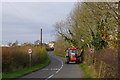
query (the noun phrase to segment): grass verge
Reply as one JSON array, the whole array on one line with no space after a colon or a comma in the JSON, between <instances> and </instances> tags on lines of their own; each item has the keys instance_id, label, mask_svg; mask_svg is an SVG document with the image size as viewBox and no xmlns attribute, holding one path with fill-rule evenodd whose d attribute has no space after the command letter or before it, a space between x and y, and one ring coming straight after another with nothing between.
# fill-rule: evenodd
<instances>
[{"instance_id":1,"label":"grass verge","mask_svg":"<svg viewBox=\"0 0 120 80\"><path fill-rule=\"evenodd\" d=\"M82 77L87 78L94 78L93 75L93 71L88 68L88 67L81 63L80 66L80 67L82 70L84 74L84 76Z\"/></svg>"},{"instance_id":2,"label":"grass verge","mask_svg":"<svg viewBox=\"0 0 120 80\"><path fill-rule=\"evenodd\" d=\"M7 74L6 74L2 76L2 80L9 78L18 78L25 75L34 71L36 71L43 68L49 64L50 63L50 59L49 58L47 59L41 64L39 64L30 68L25 68L21 70L18 70L14 72Z\"/></svg>"},{"instance_id":3,"label":"grass verge","mask_svg":"<svg viewBox=\"0 0 120 80\"><path fill-rule=\"evenodd\" d=\"M54 55L59 56L65 58L65 55L53 53Z\"/></svg>"}]
</instances>

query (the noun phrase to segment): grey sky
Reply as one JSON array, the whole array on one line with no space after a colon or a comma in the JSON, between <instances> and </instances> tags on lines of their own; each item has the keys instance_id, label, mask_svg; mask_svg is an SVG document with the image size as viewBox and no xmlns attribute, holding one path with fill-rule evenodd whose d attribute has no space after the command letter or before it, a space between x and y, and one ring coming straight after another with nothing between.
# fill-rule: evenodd
<instances>
[{"instance_id":1,"label":"grey sky","mask_svg":"<svg viewBox=\"0 0 120 80\"><path fill-rule=\"evenodd\" d=\"M38 2L5 2L3 3L2 4L2 38L3 44L5 44L9 42L15 42L17 40L21 43L25 42L29 42L33 43L34 41L39 39L40 37L40 28L44 29L43 30L43 41L44 43L48 43L50 41L54 41L55 39L56 38L52 35L54 34L53 29L53 25L58 21L63 20L67 17L74 6L74 3L72 2L44 2L46 3Z\"/></svg>"}]
</instances>

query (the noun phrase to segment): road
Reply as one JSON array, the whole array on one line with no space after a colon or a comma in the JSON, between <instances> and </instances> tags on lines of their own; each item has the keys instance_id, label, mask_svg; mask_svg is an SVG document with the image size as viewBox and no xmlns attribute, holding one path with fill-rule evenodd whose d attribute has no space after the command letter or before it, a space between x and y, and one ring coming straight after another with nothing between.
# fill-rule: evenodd
<instances>
[{"instance_id":1,"label":"road","mask_svg":"<svg viewBox=\"0 0 120 80\"><path fill-rule=\"evenodd\" d=\"M51 52L48 52L48 57L49 57L51 61L49 65L46 67L42 69L35 72L33 72L27 75L20 78L19 80L21 80L29 78L35 78L33 79L38 78L48 80L48 79L59 78L78 78L76 79L81 78L82 78L83 75L81 74L83 74L81 70L82 69L80 69L78 64L65 64L64 59L58 56L53 55Z\"/></svg>"}]
</instances>

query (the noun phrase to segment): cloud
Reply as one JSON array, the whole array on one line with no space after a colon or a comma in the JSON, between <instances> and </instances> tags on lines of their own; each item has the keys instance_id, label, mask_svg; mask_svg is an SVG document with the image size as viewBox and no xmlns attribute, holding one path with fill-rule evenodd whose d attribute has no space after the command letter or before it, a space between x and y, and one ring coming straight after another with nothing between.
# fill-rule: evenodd
<instances>
[{"instance_id":1,"label":"cloud","mask_svg":"<svg viewBox=\"0 0 120 80\"><path fill-rule=\"evenodd\" d=\"M5 44L7 39L9 41L13 41L17 40L21 42L28 42L26 41L33 42L34 40L38 40L40 35L40 28L43 28L43 38L45 43L47 43L52 40L55 40L55 37L51 36L53 33L53 24L55 24L55 22L65 19L70 12L74 5L74 3L67 3L69 2L63 3L52 3L32 2L4 2L2 5L2 25L3 31L2 29L3 37L3 43L5 40Z\"/></svg>"}]
</instances>

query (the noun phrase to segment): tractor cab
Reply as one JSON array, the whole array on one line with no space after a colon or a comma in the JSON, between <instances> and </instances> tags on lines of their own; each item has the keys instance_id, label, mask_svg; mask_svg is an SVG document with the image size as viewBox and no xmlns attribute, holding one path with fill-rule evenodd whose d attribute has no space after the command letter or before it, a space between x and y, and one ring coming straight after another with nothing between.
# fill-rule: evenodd
<instances>
[{"instance_id":1,"label":"tractor cab","mask_svg":"<svg viewBox=\"0 0 120 80\"><path fill-rule=\"evenodd\" d=\"M77 53L77 49L75 48L69 48L67 49L66 58L66 63L73 62L79 63L79 58Z\"/></svg>"}]
</instances>

